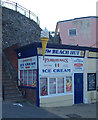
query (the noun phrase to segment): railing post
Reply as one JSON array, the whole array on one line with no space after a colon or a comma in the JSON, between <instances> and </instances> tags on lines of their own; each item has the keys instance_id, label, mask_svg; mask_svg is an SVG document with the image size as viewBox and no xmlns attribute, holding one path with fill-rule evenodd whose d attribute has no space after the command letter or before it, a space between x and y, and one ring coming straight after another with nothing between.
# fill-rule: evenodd
<instances>
[{"instance_id":1,"label":"railing post","mask_svg":"<svg viewBox=\"0 0 98 120\"><path fill-rule=\"evenodd\" d=\"M15 10L17 11L17 4L16 2Z\"/></svg>"},{"instance_id":2,"label":"railing post","mask_svg":"<svg viewBox=\"0 0 98 120\"><path fill-rule=\"evenodd\" d=\"M38 23L38 15L37 17L37 25Z\"/></svg>"},{"instance_id":3,"label":"railing post","mask_svg":"<svg viewBox=\"0 0 98 120\"><path fill-rule=\"evenodd\" d=\"M30 17L30 9L29 11L29 19Z\"/></svg>"},{"instance_id":4,"label":"railing post","mask_svg":"<svg viewBox=\"0 0 98 120\"><path fill-rule=\"evenodd\" d=\"M33 17L35 17L35 18L37 21L35 21L37 24L40 25L40 22L38 18L38 16L36 17L36 15L35 14L31 14L31 11L29 10L26 11L24 10L24 14L26 17L29 17L30 20L31 18L33 19L32 16L33 15ZM14 3L13 2L11 3L12 5L14 5L14 8L16 12L21 11L18 8L20 5L18 5L18 3ZM5 2L2 1L1 4L2 4L2 7ZM7 4L11 4L8 1ZM29 16L28 16L28 12L29 12ZM20 8L21 9L21 7ZM26 15L27 14L27 16ZM9 7L8 7L9 8ZM20 12L21 13L21 12ZM27 13L26 13L27 12ZM23 14L23 13L22 14Z\"/></svg>"},{"instance_id":5,"label":"railing post","mask_svg":"<svg viewBox=\"0 0 98 120\"><path fill-rule=\"evenodd\" d=\"M26 10L24 10L24 14L26 17Z\"/></svg>"}]
</instances>

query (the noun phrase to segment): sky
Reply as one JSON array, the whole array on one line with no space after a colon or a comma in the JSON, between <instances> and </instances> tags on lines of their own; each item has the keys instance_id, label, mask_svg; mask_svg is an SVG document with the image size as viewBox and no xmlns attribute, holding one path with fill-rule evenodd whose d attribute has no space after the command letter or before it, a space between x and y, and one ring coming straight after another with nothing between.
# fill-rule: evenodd
<instances>
[{"instance_id":1,"label":"sky","mask_svg":"<svg viewBox=\"0 0 98 120\"><path fill-rule=\"evenodd\" d=\"M55 31L56 25L58 21L60 21L72 19L82 17L92 16L96 16L96 4L97 0L10 0L16 2L22 6L28 9L38 16L38 17L40 21L40 26L43 30L45 27L50 31Z\"/></svg>"}]
</instances>

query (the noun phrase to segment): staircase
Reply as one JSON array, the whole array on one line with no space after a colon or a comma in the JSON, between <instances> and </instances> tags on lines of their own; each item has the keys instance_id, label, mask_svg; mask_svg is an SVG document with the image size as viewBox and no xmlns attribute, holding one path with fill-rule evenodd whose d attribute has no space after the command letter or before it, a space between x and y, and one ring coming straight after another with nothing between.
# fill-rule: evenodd
<instances>
[{"instance_id":1,"label":"staircase","mask_svg":"<svg viewBox=\"0 0 98 120\"><path fill-rule=\"evenodd\" d=\"M10 78L8 74L4 69L3 67L2 72L2 78L3 92L2 90L3 94L3 99L6 101L22 101L23 99L22 100L22 95L18 89L17 86L17 80L13 79L15 80L11 79Z\"/></svg>"}]
</instances>

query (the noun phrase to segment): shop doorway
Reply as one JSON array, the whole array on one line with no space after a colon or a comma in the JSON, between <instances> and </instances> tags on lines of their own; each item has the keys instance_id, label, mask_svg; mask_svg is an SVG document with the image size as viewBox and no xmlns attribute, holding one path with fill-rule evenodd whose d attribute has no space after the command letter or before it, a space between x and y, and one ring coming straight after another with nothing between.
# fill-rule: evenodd
<instances>
[{"instance_id":1,"label":"shop doorway","mask_svg":"<svg viewBox=\"0 0 98 120\"><path fill-rule=\"evenodd\" d=\"M83 102L83 73L75 73L74 76L74 104L84 103Z\"/></svg>"}]
</instances>

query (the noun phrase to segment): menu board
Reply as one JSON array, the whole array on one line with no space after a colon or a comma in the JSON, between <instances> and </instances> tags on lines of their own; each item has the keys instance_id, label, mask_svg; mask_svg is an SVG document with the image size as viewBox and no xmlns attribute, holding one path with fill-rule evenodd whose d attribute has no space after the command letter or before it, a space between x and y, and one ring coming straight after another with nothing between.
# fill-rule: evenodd
<instances>
[{"instance_id":1,"label":"menu board","mask_svg":"<svg viewBox=\"0 0 98 120\"><path fill-rule=\"evenodd\" d=\"M96 73L89 73L87 74L88 86L88 91L96 90Z\"/></svg>"}]
</instances>

